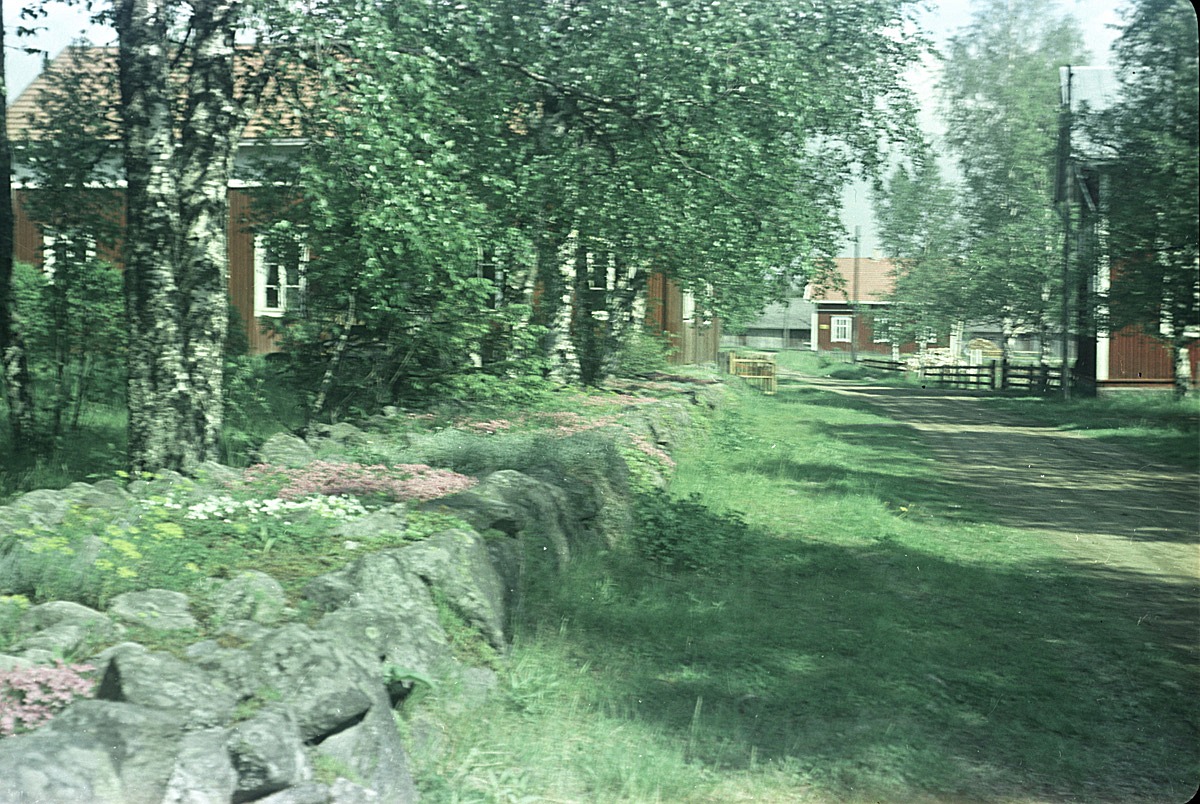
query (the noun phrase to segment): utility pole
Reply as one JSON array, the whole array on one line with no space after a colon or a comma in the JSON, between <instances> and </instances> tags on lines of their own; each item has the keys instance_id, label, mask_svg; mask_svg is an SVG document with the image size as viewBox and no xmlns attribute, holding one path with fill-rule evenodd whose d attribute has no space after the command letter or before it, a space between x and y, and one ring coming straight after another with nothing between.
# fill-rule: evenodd
<instances>
[{"instance_id":1,"label":"utility pole","mask_svg":"<svg viewBox=\"0 0 1200 804\"><path fill-rule=\"evenodd\" d=\"M1060 325L1061 329L1061 393L1064 400L1070 400L1071 374L1069 356L1069 327L1070 323L1071 273L1070 267L1071 255L1072 209L1071 196L1074 191L1074 174L1072 152L1072 128L1073 124L1072 105L1072 94L1073 72L1068 64L1066 70L1066 84L1064 117L1065 137L1063 152L1060 156L1063 161L1061 177L1062 191L1063 244L1062 248Z\"/></svg>"},{"instance_id":2,"label":"utility pole","mask_svg":"<svg viewBox=\"0 0 1200 804\"><path fill-rule=\"evenodd\" d=\"M851 296L850 300L851 306L851 351L852 363L857 363L857 355L859 320L859 310L858 299L861 241L861 226L855 225L853 269Z\"/></svg>"}]
</instances>

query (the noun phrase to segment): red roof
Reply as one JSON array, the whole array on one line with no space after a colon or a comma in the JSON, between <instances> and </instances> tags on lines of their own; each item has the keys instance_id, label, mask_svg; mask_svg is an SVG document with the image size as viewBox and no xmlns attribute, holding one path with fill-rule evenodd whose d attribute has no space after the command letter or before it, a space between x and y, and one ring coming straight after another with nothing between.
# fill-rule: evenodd
<instances>
[{"instance_id":1,"label":"red roof","mask_svg":"<svg viewBox=\"0 0 1200 804\"><path fill-rule=\"evenodd\" d=\"M806 292L807 299L816 302L887 302L895 284L895 265L887 259L859 258L856 280L855 258L835 258L836 275L842 277L844 289L838 289L809 285Z\"/></svg>"},{"instance_id":2,"label":"red roof","mask_svg":"<svg viewBox=\"0 0 1200 804\"><path fill-rule=\"evenodd\" d=\"M9 135L12 140L38 139L46 123L42 110L41 93L50 86L49 77L64 71L75 74L74 84L90 95L94 103L109 108L109 120L118 121L117 47L70 46L64 49L9 106L7 118ZM300 136L300 126L296 111L280 93L268 91L252 116L243 134L243 139L261 138L270 130L281 132L286 136ZM236 79L243 80L261 64L261 55L248 46L240 46L235 60ZM108 136L116 138L116 128Z\"/></svg>"}]
</instances>

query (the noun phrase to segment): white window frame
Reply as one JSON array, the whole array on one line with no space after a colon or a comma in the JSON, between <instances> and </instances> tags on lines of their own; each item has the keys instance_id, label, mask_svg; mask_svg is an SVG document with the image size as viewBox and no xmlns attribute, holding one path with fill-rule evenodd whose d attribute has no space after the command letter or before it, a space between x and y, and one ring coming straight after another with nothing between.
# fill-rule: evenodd
<instances>
[{"instance_id":1,"label":"white window frame","mask_svg":"<svg viewBox=\"0 0 1200 804\"><path fill-rule=\"evenodd\" d=\"M309 259L309 249L305 246L299 246L298 284L293 285L283 285L278 296L279 304L269 305L269 253L268 239L265 234L257 234L254 241L254 317L282 317L288 310L288 299L302 298L307 284L306 269Z\"/></svg>"},{"instance_id":2,"label":"white window frame","mask_svg":"<svg viewBox=\"0 0 1200 804\"><path fill-rule=\"evenodd\" d=\"M70 243L75 237L83 237L83 256L86 261L96 260L97 254L96 241L95 237L78 232L70 233L65 237L53 227L46 227L42 234L42 269L49 283L53 284L58 258L58 251L56 247L62 242Z\"/></svg>"},{"instance_id":3,"label":"white window frame","mask_svg":"<svg viewBox=\"0 0 1200 804\"><path fill-rule=\"evenodd\" d=\"M850 343L853 330L853 316L847 315L833 315L830 319L830 337L831 343Z\"/></svg>"}]
</instances>

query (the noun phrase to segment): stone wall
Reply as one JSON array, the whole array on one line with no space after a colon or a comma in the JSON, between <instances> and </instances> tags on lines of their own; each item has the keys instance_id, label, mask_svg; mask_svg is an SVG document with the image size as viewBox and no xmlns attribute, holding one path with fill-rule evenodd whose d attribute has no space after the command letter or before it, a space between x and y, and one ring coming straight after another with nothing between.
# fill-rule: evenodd
<instances>
[{"instance_id":1,"label":"stone wall","mask_svg":"<svg viewBox=\"0 0 1200 804\"><path fill-rule=\"evenodd\" d=\"M483 697L498 683L494 671L457 660L444 624L447 609L497 656L504 657L511 634L509 621L530 561L544 561L551 572L593 546L613 543L628 524L628 471L612 450L583 466L555 467L555 456L545 455L546 471L496 468L471 490L423 504L426 509L453 513L470 527L448 529L409 545L363 554L344 566L311 579L294 607L275 578L251 570L226 580L210 579L202 599L163 589L118 594L102 612L66 600L46 602L24 610L0 669L42 664L102 645L90 660L100 676L95 698L74 701L44 727L0 741L0 804L246 802L303 804L417 801L417 794L394 716L398 706L416 689L431 684ZM0 513L0 595L24 594L19 579L36 574L36 561L47 560L11 534L33 525L54 527L74 505L119 509L179 478L121 485L112 480L26 494L0 509ZM263 460L293 467L374 438L368 431L337 424L308 441L279 435L263 446ZM643 416L632 425L665 449L692 423L686 404ZM130 628L150 624L159 632L203 633L205 637L166 653L125 639ZM353 539L381 529L405 527L402 506L392 506L346 525L338 537ZM233 470L215 465L206 468L211 482L218 482ZM87 544L73 560L88 562ZM692 401L714 404L711 392Z\"/></svg>"}]
</instances>

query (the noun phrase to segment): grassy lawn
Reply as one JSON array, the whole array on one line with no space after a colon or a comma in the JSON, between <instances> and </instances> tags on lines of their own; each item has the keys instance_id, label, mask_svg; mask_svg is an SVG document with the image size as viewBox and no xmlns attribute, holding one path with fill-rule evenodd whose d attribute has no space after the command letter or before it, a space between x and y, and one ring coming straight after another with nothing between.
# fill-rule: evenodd
<instances>
[{"instance_id":1,"label":"grassy lawn","mask_svg":"<svg viewBox=\"0 0 1200 804\"><path fill-rule=\"evenodd\" d=\"M905 429L825 392L783 384L775 399L746 394L682 455L670 492L679 502L675 516L653 520L692 547L700 570L675 570L623 553L578 561L565 578L541 579L521 622L501 696L468 712L445 712L438 726L453 737L448 755L435 759L413 752L426 800L435 801L1055 801L1185 801L1198 777L1196 670L1179 631L1139 620L1139 602L1179 593L1169 581L1078 566L1042 534L986 524L985 515L946 521L921 505L936 485L937 465ZM707 554L701 548L718 534L724 539Z\"/></svg>"}]
</instances>

